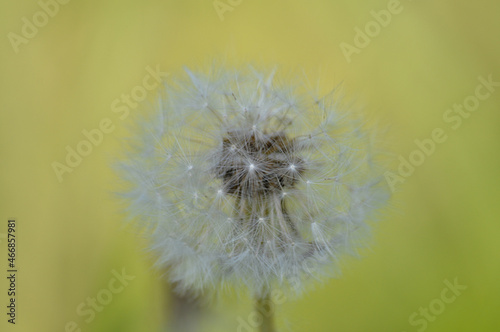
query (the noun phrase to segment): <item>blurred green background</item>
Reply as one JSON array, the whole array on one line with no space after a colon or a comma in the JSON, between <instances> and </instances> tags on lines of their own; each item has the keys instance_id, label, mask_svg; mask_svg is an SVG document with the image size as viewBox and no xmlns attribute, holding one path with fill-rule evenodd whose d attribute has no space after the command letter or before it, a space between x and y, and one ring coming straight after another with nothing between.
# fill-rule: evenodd
<instances>
[{"instance_id":1,"label":"blurred green background","mask_svg":"<svg viewBox=\"0 0 500 332\"><path fill-rule=\"evenodd\" d=\"M449 137L399 186L381 222L376 227L370 251L363 252L361 260L345 259L342 278L327 281L297 300L287 302L277 308L280 331L500 331L500 211L499 196L500 176L500 87L495 89L456 130L442 120L445 111L474 93L480 76L500 82L500 3L496 1L458 1L402 0L388 23L377 31L371 11L387 10L392 1L308 1L220 0L232 10L217 13L212 0L187 1L147 0L72 1L48 8L53 17L37 14L43 6L36 1L0 1L1 50L0 55L0 260L1 276L5 274L7 218L18 218L18 315L15 327L6 323L7 279L0 277L1 331L66 331L67 322L74 322L83 331L162 331L170 303L159 273L153 269L143 241L127 226L113 193L117 179L110 166L134 117L121 118L112 111L112 102L142 83L148 66L175 75L185 66L203 67L213 59L242 64L249 62L266 66L277 64L286 70L306 71L313 83L319 79L330 87L343 81L345 95L363 105L368 116L391 128L384 144L392 154L393 168L397 169L399 156L406 158L417 148L413 140L428 138L434 128L442 128ZM237 331L238 316L246 320L252 308L251 300L228 295L209 308L202 331ZM60 182L51 163L64 163L67 145L74 148L85 138L81 130L93 130L107 117L114 126L71 173L64 173ZM96 297L122 269L135 278L89 321L75 310L90 297ZM351 55L348 62L341 49L341 42L355 45L356 27L363 30L372 27L369 44ZM439 302L447 281L455 281L468 287L451 303ZM429 306L440 315L411 326L410 316ZM131 115L148 106L156 90L150 90L146 99L131 111ZM30 31L26 21L40 25Z\"/></svg>"}]
</instances>

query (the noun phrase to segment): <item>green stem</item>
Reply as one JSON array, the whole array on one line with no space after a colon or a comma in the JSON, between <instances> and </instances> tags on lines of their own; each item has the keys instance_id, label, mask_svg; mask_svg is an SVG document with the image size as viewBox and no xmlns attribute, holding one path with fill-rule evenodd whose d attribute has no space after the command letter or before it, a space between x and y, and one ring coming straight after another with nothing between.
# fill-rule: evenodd
<instances>
[{"instance_id":1,"label":"green stem","mask_svg":"<svg viewBox=\"0 0 500 332\"><path fill-rule=\"evenodd\" d=\"M268 291L262 296L257 296L255 308L258 313L260 313L263 318L263 320L259 330L261 332L275 332L274 321L274 309L273 304L270 297L270 292Z\"/></svg>"},{"instance_id":2,"label":"green stem","mask_svg":"<svg viewBox=\"0 0 500 332\"><path fill-rule=\"evenodd\" d=\"M185 295L180 295L173 291L174 285L170 285L168 292L170 306L168 331L173 332L193 332L200 331L201 325L200 327L202 313L199 300L187 294Z\"/></svg>"}]
</instances>

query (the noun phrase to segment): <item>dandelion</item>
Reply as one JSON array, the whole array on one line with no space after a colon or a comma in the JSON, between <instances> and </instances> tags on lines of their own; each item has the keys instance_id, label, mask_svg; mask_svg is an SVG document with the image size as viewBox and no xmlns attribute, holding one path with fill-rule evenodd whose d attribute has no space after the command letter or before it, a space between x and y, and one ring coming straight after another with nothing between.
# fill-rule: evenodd
<instances>
[{"instance_id":1,"label":"dandelion","mask_svg":"<svg viewBox=\"0 0 500 332\"><path fill-rule=\"evenodd\" d=\"M250 290L260 306L269 298L271 289L300 292L309 280L338 272L337 261L340 255L353 252L367 233L368 223L374 212L387 199L377 167L371 133L363 122L344 109L335 92L318 99L299 85L276 78L275 70L265 74L252 68L244 70L229 70L214 68L207 73L194 73L186 69L187 76L167 84L154 112L141 118L125 159L121 164L122 174L131 185L125 195L130 203L129 210L150 232L152 247L158 256L157 265L168 268L170 281L178 285L180 291L210 292L228 286ZM272 322L270 318L262 324L262 331L272 331Z\"/></svg>"}]
</instances>

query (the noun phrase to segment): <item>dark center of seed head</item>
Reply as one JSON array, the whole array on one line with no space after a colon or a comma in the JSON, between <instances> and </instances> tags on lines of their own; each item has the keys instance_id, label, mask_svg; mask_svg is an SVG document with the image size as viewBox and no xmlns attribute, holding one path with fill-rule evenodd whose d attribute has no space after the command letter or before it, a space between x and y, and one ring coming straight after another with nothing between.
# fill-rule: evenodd
<instances>
[{"instance_id":1,"label":"dark center of seed head","mask_svg":"<svg viewBox=\"0 0 500 332\"><path fill-rule=\"evenodd\" d=\"M229 194L243 198L255 197L261 195L279 194L286 190L294 187L305 170L305 162L298 154L298 148L295 140L291 139L283 132L256 135L254 131L232 131L227 133L222 142L222 147L217 156L217 162L215 170L217 178L222 179L224 191Z\"/></svg>"}]
</instances>

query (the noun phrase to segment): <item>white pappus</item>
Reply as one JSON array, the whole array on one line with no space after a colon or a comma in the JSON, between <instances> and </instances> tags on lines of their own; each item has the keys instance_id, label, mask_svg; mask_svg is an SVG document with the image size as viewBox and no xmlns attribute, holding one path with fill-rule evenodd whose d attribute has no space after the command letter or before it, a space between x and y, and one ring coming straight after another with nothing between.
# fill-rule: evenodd
<instances>
[{"instance_id":1,"label":"white pappus","mask_svg":"<svg viewBox=\"0 0 500 332\"><path fill-rule=\"evenodd\" d=\"M250 67L246 69L228 69L213 66L207 73L196 73L186 70L187 76L167 82L155 110L147 115L140 115L124 159L118 164L122 174L128 185L124 195L129 203L129 213L147 227L160 266L169 268L168 277L183 290L212 291L228 285L247 289L260 296L275 288L301 290L305 281L338 272L337 260L341 254L352 252L366 235L374 211L386 201L387 193L377 167L371 130L351 112L342 109L342 104L334 91L319 99L295 81L278 77L273 70L264 73Z\"/></svg>"}]
</instances>

